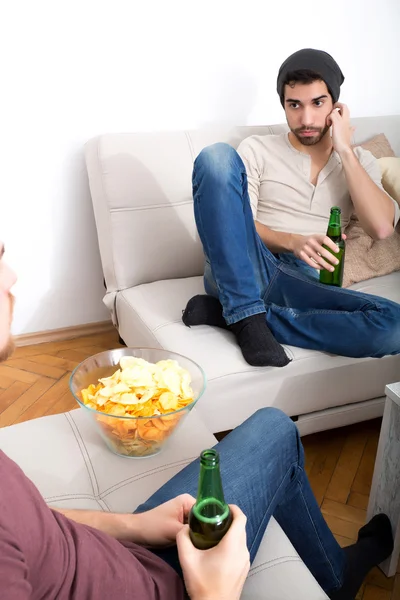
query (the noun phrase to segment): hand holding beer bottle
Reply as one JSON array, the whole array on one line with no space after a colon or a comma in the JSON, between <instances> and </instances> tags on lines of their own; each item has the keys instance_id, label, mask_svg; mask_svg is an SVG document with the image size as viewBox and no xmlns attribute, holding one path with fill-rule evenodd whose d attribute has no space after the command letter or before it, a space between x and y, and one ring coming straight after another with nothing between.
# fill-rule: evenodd
<instances>
[{"instance_id":1,"label":"hand holding beer bottle","mask_svg":"<svg viewBox=\"0 0 400 600\"><path fill-rule=\"evenodd\" d=\"M338 207L331 207L330 218L327 231L327 236L336 244L340 251L334 254L338 261L338 264L334 266L334 271L329 271L323 268L320 272L320 283L341 287L343 279L345 254L345 242L342 235L341 222L341 209ZM323 246L328 250L332 252L327 246Z\"/></svg>"},{"instance_id":2,"label":"hand holding beer bottle","mask_svg":"<svg viewBox=\"0 0 400 600\"><path fill-rule=\"evenodd\" d=\"M200 456L200 469L197 498L189 513L188 524L178 533L177 540L178 551L187 590L192 600L239 600L242 589L249 569L249 554L246 543L246 517L238 507L227 505L224 498L219 463L219 455L216 450L210 449L202 452Z\"/></svg>"},{"instance_id":3,"label":"hand holding beer bottle","mask_svg":"<svg viewBox=\"0 0 400 600\"><path fill-rule=\"evenodd\" d=\"M200 469L197 498L195 503L191 509L188 520L190 533L190 538L193 544L196 548L204 550L213 547L221 540L228 530L232 522L232 515L229 507L225 502L221 478L219 462L219 455L217 451L212 449L202 451L200 458Z\"/></svg>"},{"instance_id":4,"label":"hand holding beer bottle","mask_svg":"<svg viewBox=\"0 0 400 600\"><path fill-rule=\"evenodd\" d=\"M194 547L190 539L189 526L185 525L177 535L177 543L179 558L183 573L187 591L191 600L239 600L250 566L249 554L246 542L246 516L236 505L229 505L232 518L232 524L222 540L215 546L207 550L200 550Z\"/></svg>"}]
</instances>

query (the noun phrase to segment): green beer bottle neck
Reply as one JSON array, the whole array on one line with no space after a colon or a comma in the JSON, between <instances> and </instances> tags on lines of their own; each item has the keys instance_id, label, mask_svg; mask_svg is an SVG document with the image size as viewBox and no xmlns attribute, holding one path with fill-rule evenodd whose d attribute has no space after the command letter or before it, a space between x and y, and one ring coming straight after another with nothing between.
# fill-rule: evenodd
<instances>
[{"instance_id":1,"label":"green beer bottle neck","mask_svg":"<svg viewBox=\"0 0 400 600\"><path fill-rule=\"evenodd\" d=\"M219 505L223 512L228 511L228 507L225 502L220 472L219 459L218 453L214 450L206 450L201 453L200 460L200 470L198 490L196 502L196 506L203 505L206 501L215 502Z\"/></svg>"},{"instance_id":2,"label":"green beer bottle neck","mask_svg":"<svg viewBox=\"0 0 400 600\"><path fill-rule=\"evenodd\" d=\"M342 233L341 226L341 215L340 210L336 209L332 209L331 212L327 232L328 237L333 238L341 238Z\"/></svg>"}]
</instances>

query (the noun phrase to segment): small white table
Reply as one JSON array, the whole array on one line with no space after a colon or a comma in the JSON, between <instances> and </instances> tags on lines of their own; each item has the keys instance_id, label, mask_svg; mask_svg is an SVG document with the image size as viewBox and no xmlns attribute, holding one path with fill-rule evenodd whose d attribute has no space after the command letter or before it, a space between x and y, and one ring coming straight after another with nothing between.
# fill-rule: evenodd
<instances>
[{"instance_id":1,"label":"small white table","mask_svg":"<svg viewBox=\"0 0 400 600\"><path fill-rule=\"evenodd\" d=\"M367 520L377 513L383 512L388 515L392 523L394 539L394 550L391 556L379 566L388 578L396 574L400 551L400 382L388 385L385 390L386 398L384 413L378 447L367 514Z\"/></svg>"}]
</instances>

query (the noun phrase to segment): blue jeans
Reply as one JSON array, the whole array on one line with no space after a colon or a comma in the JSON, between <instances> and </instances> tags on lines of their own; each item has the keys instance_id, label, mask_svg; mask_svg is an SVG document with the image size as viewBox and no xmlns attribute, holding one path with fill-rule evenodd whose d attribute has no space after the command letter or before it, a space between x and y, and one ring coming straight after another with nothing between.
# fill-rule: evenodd
<instances>
[{"instance_id":1,"label":"blue jeans","mask_svg":"<svg viewBox=\"0 0 400 600\"><path fill-rule=\"evenodd\" d=\"M231 324L254 314L265 313L268 325L278 342L350 357L378 357L400 353L400 305L380 297L322 284L311 274L289 264L294 258L280 260L269 251L256 232L248 194L246 170L242 160L230 145L219 143L204 149L196 159L193 174L193 190L195 219L206 257L205 272L205 288L207 293L220 299L226 324Z\"/></svg>"},{"instance_id":2,"label":"blue jeans","mask_svg":"<svg viewBox=\"0 0 400 600\"><path fill-rule=\"evenodd\" d=\"M288 252L289 253L283 253L275 254L276 258L281 262L286 264L311 278L314 280L319 281L319 271L298 258L292 253Z\"/></svg>"},{"instance_id":3,"label":"blue jeans","mask_svg":"<svg viewBox=\"0 0 400 600\"><path fill-rule=\"evenodd\" d=\"M282 411L272 408L265 408L258 411L215 446L220 454L221 472L226 502L238 505L247 516L247 542L251 561L253 561L271 516L277 520L308 568L325 591L330 592L341 586L345 562L345 555L330 531L320 511L304 470L304 453L297 427ZM196 460L185 468L162 487L146 502L139 507L136 512L148 510L182 493L189 493L196 497L200 462ZM176 547L154 552L180 572Z\"/></svg>"}]
</instances>

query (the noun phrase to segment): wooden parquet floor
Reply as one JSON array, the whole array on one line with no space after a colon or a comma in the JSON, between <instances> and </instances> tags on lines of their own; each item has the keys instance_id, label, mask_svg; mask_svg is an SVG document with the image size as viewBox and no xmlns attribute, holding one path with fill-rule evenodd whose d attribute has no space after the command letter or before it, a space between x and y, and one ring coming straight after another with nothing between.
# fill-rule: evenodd
<instances>
[{"instance_id":1,"label":"wooden parquet floor","mask_svg":"<svg viewBox=\"0 0 400 600\"><path fill-rule=\"evenodd\" d=\"M306 457L306 469L314 492L327 522L341 546L351 544L356 538L358 529L364 524L380 428L380 419L356 425L303 437ZM0 427L47 415L59 413L76 408L76 403L69 390L68 383L71 371L84 359L102 350L119 346L117 334L113 332L68 340L18 348L11 359L0 365ZM356 600L400 600L400 567L395 578L387 579L379 569L374 569L369 575L358 595Z\"/></svg>"}]
</instances>

